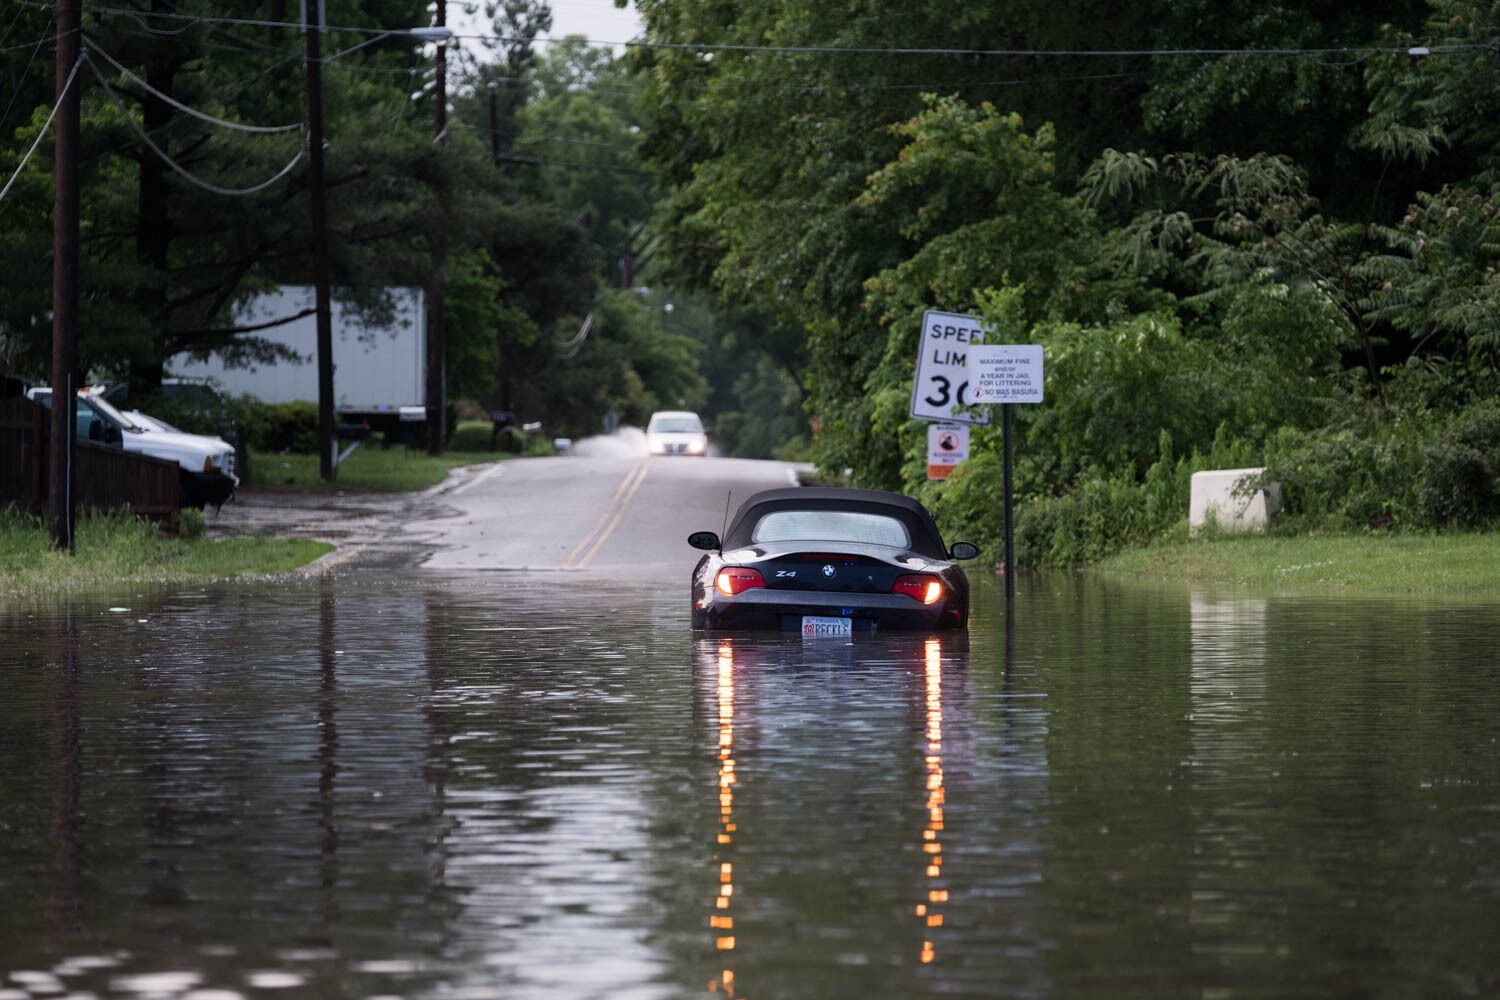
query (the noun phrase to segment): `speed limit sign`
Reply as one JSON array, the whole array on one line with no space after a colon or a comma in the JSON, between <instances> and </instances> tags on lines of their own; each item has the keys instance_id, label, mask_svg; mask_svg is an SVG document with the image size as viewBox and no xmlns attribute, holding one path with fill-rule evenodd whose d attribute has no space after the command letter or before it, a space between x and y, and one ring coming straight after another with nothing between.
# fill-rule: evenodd
<instances>
[{"instance_id":1,"label":"speed limit sign","mask_svg":"<svg viewBox=\"0 0 1500 1000\"><path fill-rule=\"evenodd\" d=\"M911 417L954 423L985 424L989 422L988 411L960 412L956 408L971 406L968 370L968 350L970 346L983 343L987 334L977 317L933 310L924 313L910 412Z\"/></svg>"}]
</instances>

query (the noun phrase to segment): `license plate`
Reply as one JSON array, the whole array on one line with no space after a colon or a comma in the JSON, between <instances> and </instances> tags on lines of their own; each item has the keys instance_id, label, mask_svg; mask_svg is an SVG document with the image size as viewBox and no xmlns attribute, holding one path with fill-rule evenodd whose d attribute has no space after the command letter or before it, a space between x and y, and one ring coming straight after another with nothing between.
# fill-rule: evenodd
<instances>
[{"instance_id":1,"label":"license plate","mask_svg":"<svg viewBox=\"0 0 1500 1000\"><path fill-rule=\"evenodd\" d=\"M852 619L839 617L804 616L802 620L802 634L805 638L840 637L847 637L852 636Z\"/></svg>"}]
</instances>

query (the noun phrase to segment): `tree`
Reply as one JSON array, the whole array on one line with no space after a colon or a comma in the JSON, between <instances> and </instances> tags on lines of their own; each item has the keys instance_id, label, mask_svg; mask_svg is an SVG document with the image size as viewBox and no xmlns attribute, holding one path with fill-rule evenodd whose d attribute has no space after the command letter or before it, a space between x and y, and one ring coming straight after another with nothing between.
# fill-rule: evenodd
<instances>
[{"instance_id":1,"label":"tree","mask_svg":"<svg viewBox=\"0 0 1500 1000\"><path fill-rule=\"evenodd\" d=\"M650 235L646 225L653 211L653 176L641 166L638 155L638 118L635 107L639 84L608 51L590 47L575 35L553 45L531 72L535 97L517 114L520 126L514 162L525 195L551 205L587 232L598 253L600 280L616 287L634 285Z\"/></svg>"},{"instance_id":2,"label":"tree","mask_svg":"<svg viewBox=\"0 0 1500 1000\"><path fill-rule=\"evenodd\" d=\"M264 349L233 324L234 305L268 284L308 280L306 176L294 165L306 108L298 86L302 39L295 22L282 29L239 25L241 9L210 5L190 18L160 2L139 16L101 9L86 23L91 63L102 78L85 89L83 170L85 306L81 355L84 367L129 377L139 389L159 381L165 359L179 350ZM403 32L423 15L415 0L360 4L329 4L329 24L366 27L362 34L332 28L325 39L330 215L334 232L334 282L348 289L376 289L394 278L411 282L421 261L405 234L428 202L395 179L420 172L429 143L400 78L420 77L425 64L416 42L387 38L365 46L382 31ZM264 126L292 124L291 133L246 132L237 125ZM6 228L5 242L27 239L32 230ZM163 30L140 31L141 18Z\"/></svg>"}]
</instances>

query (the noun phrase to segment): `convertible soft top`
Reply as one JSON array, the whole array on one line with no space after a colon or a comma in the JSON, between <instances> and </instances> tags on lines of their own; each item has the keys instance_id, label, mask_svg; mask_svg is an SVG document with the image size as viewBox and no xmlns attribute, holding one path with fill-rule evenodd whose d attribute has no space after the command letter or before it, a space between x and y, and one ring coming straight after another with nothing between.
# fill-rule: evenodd
<instances>
[{"instance_id":1,"label":"convertible soft top","mask_svg":"<svg viewBox=\"0 0 1500 1000\"><path fill-rule=\"evenodd\" d=\"M768 512L780 510L847 510L886 514L897 518L905 524L911 537L911 551L930 558L943 559L949 558L938 529L929 512L918 501L900 494L873 490L829 487L793 487L768 490L755 494L743 503L728 526L722 545L727 549L751 545L751 533L756 523Z\"/></svg>"}]
</instances>

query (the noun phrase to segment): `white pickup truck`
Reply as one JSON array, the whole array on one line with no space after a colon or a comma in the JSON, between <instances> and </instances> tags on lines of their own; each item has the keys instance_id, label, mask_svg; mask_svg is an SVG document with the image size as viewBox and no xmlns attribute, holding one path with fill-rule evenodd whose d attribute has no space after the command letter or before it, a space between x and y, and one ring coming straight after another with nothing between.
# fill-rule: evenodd
<instances>
[{"instance_id":1,"label":"white pickup truck","mask_svg":"<svg viewBox=\"0 0 1500 1000\"><path fill-rule=\"evenodd\" d=\"M239 483L234 470L234 448L222 439L178 432L146 428L117 409L93 391L79 390L75 432L77 437L174 462L181 469L181 501L183 506L201 508L209 504L220 506L233 494ZM50 408L52 394L49 387L27 389L27 397Z\"/></svg>"}]
</instances>

